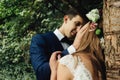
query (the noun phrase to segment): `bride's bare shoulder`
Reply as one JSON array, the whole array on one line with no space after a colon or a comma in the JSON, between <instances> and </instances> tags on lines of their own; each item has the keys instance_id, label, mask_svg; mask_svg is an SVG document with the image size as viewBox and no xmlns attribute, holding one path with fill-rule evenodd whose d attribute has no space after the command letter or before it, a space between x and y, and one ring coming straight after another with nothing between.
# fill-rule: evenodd
<instances>
[{"instance_id":1,"label":"bride's bare shoulder","mask_svg":"<svg viewBox=\"0 0 120 80\"><path fill-rule=\"evenodd\" d=\"M72 80L73 78L73 76L71 72L68 68L69 67L67 67L64 65L59 63L58 65L57 74L57 80Z\"/></svg>"}]
</instances>

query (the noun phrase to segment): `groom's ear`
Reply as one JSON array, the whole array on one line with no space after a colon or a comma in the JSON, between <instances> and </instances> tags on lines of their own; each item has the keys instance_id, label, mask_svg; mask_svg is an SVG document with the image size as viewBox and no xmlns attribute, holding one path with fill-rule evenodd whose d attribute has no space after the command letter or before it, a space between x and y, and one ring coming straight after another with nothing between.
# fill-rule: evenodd
<instances>
[{"instance_id":1,"label":"groom's ear","mask_svg":"<svg viewBox=\"0 0 120 80\"><path fill-rule=\"evenodd\" d=\"M64 19L64 21L66 24L69 18L68 15L65 15L63 21Z\"/></svg>"}]
</instances>

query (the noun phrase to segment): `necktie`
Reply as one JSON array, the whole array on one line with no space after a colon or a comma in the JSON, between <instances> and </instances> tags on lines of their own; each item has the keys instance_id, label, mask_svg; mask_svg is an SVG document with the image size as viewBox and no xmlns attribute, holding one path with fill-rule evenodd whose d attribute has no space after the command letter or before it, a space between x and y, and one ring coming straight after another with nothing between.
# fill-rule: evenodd
<instances>
[{"instance_id":1,"label":"necktie","mask_svg":"<svg viewBox=\"0 0 120 80\"><path fill-rule=\"evenodd\" d=\"M65 37L60 41L66 43L70 45L72 44L72 40L71 42L67 37Z\"/></svg>"}]
</instances>

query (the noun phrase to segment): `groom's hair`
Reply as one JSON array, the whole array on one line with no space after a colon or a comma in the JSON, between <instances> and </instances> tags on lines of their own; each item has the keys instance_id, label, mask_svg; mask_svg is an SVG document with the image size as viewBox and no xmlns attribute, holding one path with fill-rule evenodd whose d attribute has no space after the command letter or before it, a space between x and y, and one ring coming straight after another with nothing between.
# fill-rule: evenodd
<instances>
[{"instance_id":1,"label":"groom's hair","mask_svg":"<svg viewBox=\"0 0 120 80\"><path fill-rule=\"evenodd\" d=\"M71 19L77 15L78 15L83 18L83 19L86 23L88 20L88 18L86 16L87 11L85 10L78 10L73 8L69 8L68 11L66 11L65 15L68 15L70 19Z\"/></svg>"}]
</instances>

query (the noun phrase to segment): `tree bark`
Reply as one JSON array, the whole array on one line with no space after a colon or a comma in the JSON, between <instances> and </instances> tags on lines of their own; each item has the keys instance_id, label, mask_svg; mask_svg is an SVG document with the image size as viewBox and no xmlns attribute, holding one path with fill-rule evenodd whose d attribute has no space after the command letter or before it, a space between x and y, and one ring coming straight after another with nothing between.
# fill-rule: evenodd
<instances>
[{"instance_id":1,"label":"tree bark","mask_svg":"<svg viewBox=\"0 0 120 80\"><path fill-rule=\"evenodd\" d=\"M105 55L106 69L107 80L120 80L120 0L102 0L104 1L103 10L103 29L104 33L105 45L105 53L104 51Z\"/></svg>"}]
</instances>

